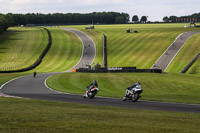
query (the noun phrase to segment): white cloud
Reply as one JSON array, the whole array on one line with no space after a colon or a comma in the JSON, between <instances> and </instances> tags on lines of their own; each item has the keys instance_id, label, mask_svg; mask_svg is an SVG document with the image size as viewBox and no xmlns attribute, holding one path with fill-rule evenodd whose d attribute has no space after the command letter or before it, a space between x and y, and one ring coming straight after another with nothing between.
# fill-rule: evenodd
<instances>
[{"instance_id":1,"label":"white cloud","mask_svg":"<svg viewBox=\"0 0 200 133\"><path fill-rule=\"evenodd\" d=\"M72 12L85 13L99 11L97 12L106 11L125 12L130 14L130 18L134 15L138 15L140 17L143 15L149 16L149 20L153 21L156 20L161 20L165 16L175 15L179 16L188 15L195 13L198 13L199 11L200 0L145 0L53 0L55 1L49 0L0 0L0 13L11 13L9 12L16 13L51 13L58 12L65 13Z\"/></svg>"},{"instance_id":2,"label":"white cloud","mask_svg":"<svg viewBox=\"0 0 200 133\"><path fill-rule=\"evenodd\" d=\"M102 1L98 0L86 0L86 2L84 2L84 5L96 5L100 3Z\"/></svg>"}]
</instances>

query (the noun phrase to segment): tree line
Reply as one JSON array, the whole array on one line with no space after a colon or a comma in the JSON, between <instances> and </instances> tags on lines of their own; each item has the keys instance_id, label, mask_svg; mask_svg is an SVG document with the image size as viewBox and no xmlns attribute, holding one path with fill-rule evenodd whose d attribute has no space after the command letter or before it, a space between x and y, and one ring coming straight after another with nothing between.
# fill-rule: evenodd
<instances>
[{"instance_id":1,"label":"tree line","mask_svg":"<svg viewBox=\"0 0 200 133\"><path fill-rule=\"evenodd\" d=\"M169 22L175 23L186 22L200 22L200 13L194 13L194 14L186 16L176 17L178 16L168 16L170 17L166 16L162 19L164 20L163 21L168 23Z\"/></svg>"},{"instance_id":2,"label":"tree line","mask_svg":"<svg viewBox=\"0 0 200 133\"><path fill-rule=\"evenodd\" d=\"M139 19L138 15L134 15L132 18L132 22L137 23L146 23L147 21L148 16L142 16L140 20Z\"/></svg>"},{"instance_id":3,"label":"tree line","mask_svg":"<svg viewBox=\"0 0 200 133\"><path fill-rule=\"evenodd\" d=\"M7 30L8 28L9 27L13 25L14 23L13 18L11 14L5 14L7 15L0 14L0 33L1 33Z\"/></svg>"},{"instance_id":4,"label":"tree line","mask_svg":"<svg viewBox=\"0 0 200 133\"><path fill-rule=\"evenodd\" d=\"M18 25L37 24L78 24L119 24L124 24L129 22L129 14L125 13L109 12L94 12L92 13L83 14L77 13L70 13L62 14L64 13L43 14L39 13L17 14L12 14L14 21L14 25Z\"/></svg>"}]
</instances>

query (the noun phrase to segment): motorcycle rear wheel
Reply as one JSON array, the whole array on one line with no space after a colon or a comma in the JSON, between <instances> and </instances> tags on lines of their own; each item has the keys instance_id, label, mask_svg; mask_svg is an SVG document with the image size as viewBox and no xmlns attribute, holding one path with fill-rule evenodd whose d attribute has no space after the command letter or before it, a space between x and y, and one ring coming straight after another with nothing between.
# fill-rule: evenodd
<instances>
[{"instance_id":1,"label":"motorcycle rear wheel","mask_svg":"<svg viewBox=\"0 0 200 133\"><path fill-rule=\"evenodd\" d=\"M90 96L90 99L93 99L96 93L93 92Z\"/></svg>"},{"instance_id":2,"label":"motorcycle rear wheel","mask_svg":"<svg viewBox=\"0 0 200 133\"><path fill-rule=\"evenodd\" d=\"M137 93L136 93L132 95L132 102L136 102L139 98L139 94Z\"/></svg>"}]
</instances>

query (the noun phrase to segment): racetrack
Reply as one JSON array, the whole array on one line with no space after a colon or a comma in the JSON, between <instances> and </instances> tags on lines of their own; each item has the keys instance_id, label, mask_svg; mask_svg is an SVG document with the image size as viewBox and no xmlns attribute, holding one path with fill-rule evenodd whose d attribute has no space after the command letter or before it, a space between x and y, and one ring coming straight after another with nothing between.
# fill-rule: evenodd
<instances>
[{"instance_id":1,"label":"racetrack","mask_svg":"<svg viewBox=\"0 0 200 133\"><path fill-rule=\"evenodd\" d=\"M122 99L105 98L101 97L96 97L93 99L83 99L83 96L79 95L75 95L67 94L62 93L51 90L44 84L46 79L50 76L54 74L55 73L47 73L43 74L40 74L35 78L32 77L32 75L21 77L11 81L5 84L0 88L0 92L1 92L8 95L20 97L36 99L49 100L53 100L67 102L86 104L105 106L112 106L130 108L144 109L159 110L168 111L185 112L189 112L200 113L200 105L181 104L171 103L167 103L148 101L139 101L135 103L134 103L130 101L123 102ZM94 43L85 33L75 30L66 28L65 30L68 30L76 34L82 40L84 48L82 58L74 68L85 67L87 65L92 63L95 57L95 47ZM73 68L69 70L72 72Z\"/></svg>"},{"instance_id":2,"label":"racetrack","mask_svg":"<svg viewBox=\"0 0 200 133\"><path fill-rule=\"evenodd\" d=\"M155 63L152 67L151 69L162 69L163 73L165 71L172 61L177 54L184 45L189 38L194 35L200 33L200 31L195 31L191 32L187 32L182 34L178 36L174 42L172 44L163 54Z\"/></svg>"}]
</instances>

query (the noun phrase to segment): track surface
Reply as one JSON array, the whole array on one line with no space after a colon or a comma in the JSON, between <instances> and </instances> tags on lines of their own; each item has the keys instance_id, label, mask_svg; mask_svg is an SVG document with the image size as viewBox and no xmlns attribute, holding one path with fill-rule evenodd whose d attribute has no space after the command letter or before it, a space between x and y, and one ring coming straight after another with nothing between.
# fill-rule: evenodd
<instances>
[{"instance_id":1,"label":"track surface","mask_svg":"<svg viewBox=\"0 0 200 133\"><path fill-rule=\"evenodd\" d=\"M157 110L169 111L182 112L187 112L200 113L200 105L181 104L169 103L156 102L148 101L139 101L135 103L134 103L130 101L123 102L122 99L105 98L97 97L93 98L95 99L83 99L83 96L79 95L75 95L67 94L56 92L47 88L44 83L46 79L50 76L54 74L55 73L44 73L46 74L41 74L39 75L35 78L32 77L32 75L21 77L11 81L7 84L3 85L0 91L1 92L8 95L13 96L28 98L35 99L50 100L67 102L78 103L94 105L107 106L112 106L128 108L146 109ZM95 47L93 41L85 34L79 31L71 29L64 29L76 33L83 42L84 48L83 53L86 47L87 49L87 54L84 54L79 62L75 67L76 68L77 68L84 65L82 64L92 63L95 56ZM90 44L90 46L88 46L88 41ZM92 53L88 54L90 51Z\"/></svg>"},{"instance_id":2,"label":"track surface","mask_svg":"<svg viewBox=\"0 0 200 133\"><path fill-rule=\"evenodd\" d=\"M162 69L163 73L166 70L169 65L176 55L180 50L188 39L195 34L196 34L200 33L200 31L195 31L193 32L187 32L182 34L176 38L176 39L172 44L163 54L157 61L152 68L153 69Z\"/></svg>"}]
</instances>

